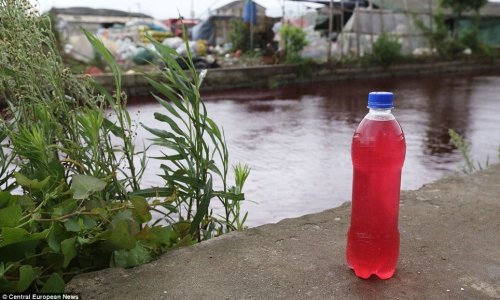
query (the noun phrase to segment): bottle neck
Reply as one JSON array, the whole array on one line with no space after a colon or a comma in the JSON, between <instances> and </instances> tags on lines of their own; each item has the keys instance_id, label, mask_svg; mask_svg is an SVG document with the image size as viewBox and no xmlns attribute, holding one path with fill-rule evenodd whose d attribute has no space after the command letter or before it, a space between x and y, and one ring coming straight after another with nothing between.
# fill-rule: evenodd
<instances>
[{"instance_id":1,"label":"bottle neck","mask_svg":"<svg viewBox=\"0 0 500 300\"><path fill-rule=\"evenodd\" d=\"M395 118L392 113L392 108L369 108L369 112L366 117L367 118L373 120L391 120L395 119Z\"/></svg>"}]
</instances>

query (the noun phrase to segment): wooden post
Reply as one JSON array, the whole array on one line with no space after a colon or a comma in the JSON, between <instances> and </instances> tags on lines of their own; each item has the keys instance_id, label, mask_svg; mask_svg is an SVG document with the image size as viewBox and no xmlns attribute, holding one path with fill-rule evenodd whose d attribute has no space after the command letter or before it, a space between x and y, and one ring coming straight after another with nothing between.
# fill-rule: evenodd
<instances>
[{"instance_id":1,"label":"wooden post","mask_svg":"<svg viewBox=\"0 0 500 300\"><path fill-rule=\"evenodd\" d=\"M330 0L329 9L329 25L327 39L328 44L327 51L328 51L327 56L328 63L331 63L332 59L331 55L332 45L331 37L333 29L333 0Z\"/></svg>"},{"instance_id":2,"label":"wooden post","mask_svg":"<svg viewBox=\"0 0 500 300\"><path fill-rule=\"evenodd\" d=\"M384 7L383 3L384 1L382 0L380 4L379 14L380 18L381 26L381 33L384 33L385 32L384 21Z\"/></svg>"},{"instance_id":3,"label":"wooden post","mask_svg":"<svg viewBox=\"0 0 500 300\"><path fill-rule=\"evenodd\" d=\"M340 38L341 36L340 43L340 47L341 53L340 51L341 57L342 59L343 55L343 46L344 42L343 39L344 35L343 31L344 25L344 0L341 0L341 6L340 8L341 12L341 16L340 21L341 19L340 30ZM339 39L339 37L336 38Z\"/></svg>"},{"instance_id":4,"label":"wooden post","mask_svg":"<svg viewBox=\"0 0 500 300\"><path fill-rule=\"evenodd\" d=\"M408 41L411 51L413 51L413 43L412 41L413 37L411 29L411 23L409 19L408 10L408 5L407 0L403 0L404 4L404 13L406 20L408 31Z\"/></svg>"},{"instance_id":5,"label":"wooden post","mask_svg":"<svg viewBox=\"0 0 500 300\"><path fill-rule=\"evenodd\" d=\"M368 26L370 27L370 39L371 49L373 49L374 40L373 35L374 35L373 22L373 7L372 2L371 0L369 6L370 24L372 26Z\"/></svg>"},{"instance_id":6,"label":"wooden post","mask_svg":"<svg viewBox=\"0 0 500 300\"><path fill-rule=\"evenodd\" d=\"M430 29L432 33L433 31L433 1L431 0L428 1L429 5L429 11L430 25Z\"/></svg>"},{"instance_id":7,"label":"wooden post","mask_svg":"<svg viewBox=\"0 0 500 300\"><path fill-rule=\"evenodd\" d=\"M254 48L253 43L254 45L254 24L253 24L255 20L254 19L254 5L253 0L250 0L250 51L253 52Z\"/></svg>"},{"instance_id":8,"label":"wooden post","mask_svg":"<svg viewBox=\"0 0 500 300\"><path fill-rule=\"evenodd\" d=\"M358 1L356 1L354 10L355 24L356 44L357 57L359 58L360 56L360 44L359 21L359 8Z\"/></svg>"}]
</instances>

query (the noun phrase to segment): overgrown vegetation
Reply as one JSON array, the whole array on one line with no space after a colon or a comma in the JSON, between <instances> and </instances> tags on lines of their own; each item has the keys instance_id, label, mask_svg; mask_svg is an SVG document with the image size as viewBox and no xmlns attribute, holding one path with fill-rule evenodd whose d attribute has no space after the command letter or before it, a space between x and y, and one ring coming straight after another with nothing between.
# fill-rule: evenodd
<instances>
[{"instance_id":1,"label":"overgrown vegetation","mask_svg":"<svg viewBox=\"0 0 500 300\"><path fill-rule=\"evenodd\" d=\"M0 0L0 97L8 101L10 110L0 122L0 139L2 143L0 156L0 292L36 291L41 292L62 292L66 281L76 274L111 266L132 267L150 261L154 256L171 248L192 244L229 231L243 228L246 217L241 211L239 201L244 199L242 189L249 172L246 166L234 166L235 185L229 185L229 159L223 132L209 117L199 93L203 75L196 74L190 55L186 63L191 71L186 75L175 60L177 52L156 43L157 53L168 67L164 74L166 84L150 80L154 88L167 98L156 97L165 109L164 113L156 113L155 118L165 124L163 129L146 128L156 136L154 142L165 148L164 155L155 159L163 160L165 187L146 188L140 184L148 157L145 149L136 149L135 132L137 128L126 109L126 97L121 90L121 73L111 54L97 38L87 33L88 38L112 70L116 83L116 91L111 94L91 82L89 78L74 77L62 64L55 39L46 18L38 15L26 0ZM224 212L219 216L212 212L214 198L221 202ZM163 216L153 221L152 211Z\"/></svg>"},{"instance_id":2,"label":"overgrown vegetation","mask_svg":"<svg viewBox=\"0 0 500 300\"><path fill-rule=\"evenodd\" d=\"M453 28L452 33L455 38L457 35L457 20L460 20L464 12L473 11L475 18L475 27L476 31L479 21L479 12L481 8L489 1L487 0L440 0L439 4L444 8L449 8L453 11L454 17Z\"/></svg>"},{"instance_id":3,"label":"overgrown vegetation","mask_svg":"<svg viewBox=\"0 0 500 300\"><path fill-rule=\"evenodd\" d=\"M232 44L232 51L240 50L244 52L250 50L250 29L248 25L244 21L240 19L235 18L230 21L232 30L230 34L230 40Z\"/></svg>"},{"instance_id":4,"label":"overgrown vegetation","mask_svg":"<svg viewBox=\"0 0 500 300\"><path fill-rule=\"evenodd\" d=\"M496 57L496 50L491 46L484 44L479 37L479 27L480 17L479 10L488 2L485 0L441 0L438 4L435 14L432 16L433 20L433 27L426 26L421 20L415 18L415 23L424 35L430 48L435 50L440 58L452 58L463 53L464 49L470 49L473 54L480 58L492 59ZM464 30L461 32L458 31L458 21L463 16L463 12L473 11L474 15L474 19L472 28ZM447 24L443 12L443 8L450 8L453 12L454 16L451 31Z\"/></svg>"},{"instance_id":5,"label":"overgrown vegetation","mask_svg":"<svg viewBox=\"0 0 500 300\"><path fill-rule=\"evenodd\" d=\"M266 47L269 43L273 43L274 32L272 31L272 27L274 24L271 19L265 19L259 24L254 26L253 33L253 49L251 49L251 32L250 25L244 22L242 19L235 18L230 21L232 29L230 33L230 40L232 44L232 48L231 51L235 51L239 50L247 54L252 55L257 49L261 54Z\"/></svg>"},{"instance_id":6,"label":"overgrown vegetation","mask_svg":"<svg viewBox=\"0 0 500 300\"><path fill-rule=\"evenodd\" d=\"M484 169L480 162L475 163L471 156L470 149L470 144L463 139L461 135L452 129L449 129L448 133L450 134L451 140L453 144L459 151L464 161L465 165L462 169L463 173L469 174L474 172L478 170ZM489 158L485 162L485 167L489 167ZM500 147L499 149L499 159L500 157Z\"/></svg>"},{"instance_id":7,"label":"overgrown vegetation","mask_svg":"<svg viewBox=\"0 0 500 300\"><path fill-rule=\"evenodd\" d=\"M402 53L401 51L402 47L398 40L389 36L388 34L382 33L373 45L372 51L368 57L369 61L375 64L387 67L399 61L402 57Z\"/></svg>"},{"instance_id":8,"label":"overgrown vegetation","mask_svg":"<svg viewBox=\"0 0 500 300\"><path fill-rule=\"evenodd\" d=\"M284 51L285 63L294 63L301 62L301 52L306 45L307 45L306 34L301 28L286 24L280 28L280 37L282 41Z\"/></svg>"}]
</instances>

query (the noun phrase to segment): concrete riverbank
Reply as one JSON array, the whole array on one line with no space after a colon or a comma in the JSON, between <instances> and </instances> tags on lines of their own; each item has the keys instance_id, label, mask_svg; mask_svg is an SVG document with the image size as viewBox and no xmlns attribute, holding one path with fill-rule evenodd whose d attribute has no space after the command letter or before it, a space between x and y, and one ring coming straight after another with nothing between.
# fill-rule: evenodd
<instances>
[{"instance_id":1,"label":"concrete riverbank","mask_svg":"<svg viewBox=\"0 0 500 300\"><path fill-rule=\"evenodd\" d=\"M132 269L110 269L78 276L68 284L67 291L81 293L83 299L479 299L500 298L500 164L472 175L448 177L423 187L417 191L405 191L401 193L400 215L401 253L398 268L394 277L385 281L376 279L362 280L355 277L345 264L344 254L350 211L349 202L335 209L229 234L191 247L171 251L152 263ZM310 196L306 201L314 201L314 195Z\"/></svg>"},{"instance_id":2,"label":"concrete riverbank","mask_svg":"<svg viewBox=\"0 0 500 300\"><path fill-rule=\"evenodd\" d=\"M202 86L202 91L211 91L241 88L274 88L289 84L313 82L330 82L344 80L371 78L386 78L400 76L413 76L437 74L452 74L494 71L500 71L500 60L495 61L462 61L404 64L395 65L388 68L376 67L333 67L326 64L318 65L309 64L303 65L279 65L238 68L231 68L209 69ZM123 90L131 97L149 96L153 90L142 73L135 74L124 74L122 78ZM111 91L115 89L114 78L111 74L96 75L94 80ZM152 77L158 77L160 74L147 74Z\"/></svg>"}]
</instances>

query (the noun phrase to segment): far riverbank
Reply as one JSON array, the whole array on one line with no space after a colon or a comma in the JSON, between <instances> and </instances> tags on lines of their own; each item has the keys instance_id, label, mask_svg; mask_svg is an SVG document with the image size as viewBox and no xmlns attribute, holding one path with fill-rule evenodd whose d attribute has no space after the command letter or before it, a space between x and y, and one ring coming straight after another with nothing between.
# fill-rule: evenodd
<instances>
[{"instance_id":1,"label":"far riverbank","mask_svg":"<svg viewBox=\"0 0 500 300\"><path fill-rule=\"evenodd\" d=\"M247 88L273 88L300 83L326 82L372 78L384 78L410 76L422 76L436 74L465 74L492 71L500 71L500 60L493 61L469 61L435 62L404 64L395 65L387 68L379 67L338 67L325 64L306 64L261 66L241 68L229 68L209 69L202 87L202 91L216 91ZM142 73L135 74L124 74L122 80L123 90L131 97L149 96L153 90ZM104 74L94 76L97 82L110 90L114 90L114 78L112 74ZM156 77L161 73L150 73L149 76Z\"/></svg>"}]
</instances>

